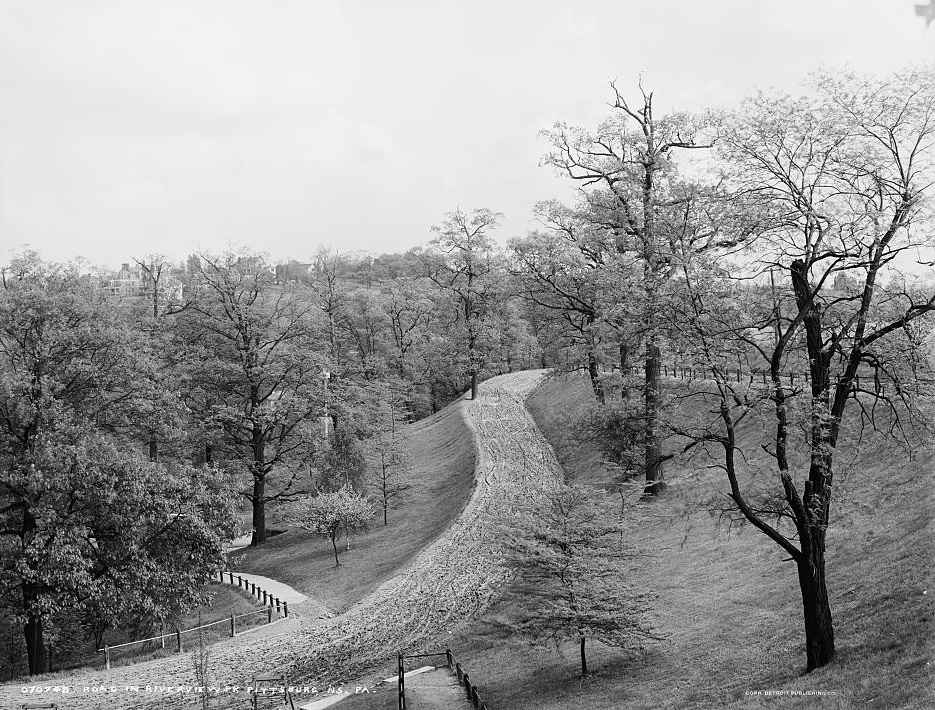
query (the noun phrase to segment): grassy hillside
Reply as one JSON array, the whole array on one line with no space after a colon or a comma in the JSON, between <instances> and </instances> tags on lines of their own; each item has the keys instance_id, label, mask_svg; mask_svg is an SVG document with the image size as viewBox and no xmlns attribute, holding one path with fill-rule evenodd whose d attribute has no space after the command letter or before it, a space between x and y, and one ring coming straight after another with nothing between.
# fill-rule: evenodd
<instances>
[{"instance_id":1,"label":"grassy hillside","mask_svg":"<svg viewBox=\"0 0 935 710\"><path fill-rule=\"evenodd\" d=\"M932 485L935 462L931 448L916 444L912 452L880 437L864 437L859 457L852 461L841 455L835 488L834 519L828 537L828 585L835 622L837 657L831 665L805 676L803 617L795 569L778 547L751 528L731 527L700 511L690 515L693 501L728 490L723 475L698 456L671 462L666 474L672 484L665 497L654 504L652 521L632 533L643 546L656 549L651 559L630 573L657 595L654 624L667 640L650 644L643 653L627 653L595 644L589 664L595 672L587 679L578 678L575 646L534 648L479 622L450 640L492 707L552 709L567 708L654 708L785 707L930 708L933 695L933 564L935 560L935 490ZM587 443L568 436L574 415L592 397L585 377L549 381L528 400L543 433L554 441L557 454L576 480L599 482L604 474ZM752 460L765 433L761 425L752 425L740 436ZM774 690L835 693L822 696L758 696L749 694ZM505 602L491 611L486 620L507 620L517 611ZM850 422L849 437L856 437L854 422Z\"/></svg>"},{"instance_id":2,"label":"grassy hillside","mask_svg":"<svg viewBox=\"0 0 935 710\"><path fill-rule=\"evenodd\" d=\"M588 377L581 373L574 375L550 376L529 396L526 403L529 410L555 451L569 480L583 484L602 485L610 480L610 474L602 463L603 457L598 449L585 440L578 424L587 411L595 405L596 401Z\"/></svg>"},{"instance_id":3,"label":"grassy hillside","mask_svg":"<svg viewBox=\"0 0 935 710\"><path fill-rule=\"evenodd\" d=\"M405 435L411 457L411 469L407 475L411 488L392 500L388 525L384 527L381 513L366 532L351 537L351 550L345 552L343 542L339 547L341 564L336 568L330 541L296 529L274 536L260 548L248 549L232 556L232 569L269 576L283 582L316 599L336 614L365 596L402 567L421 549L445 529L459 513L469 498L472 487L475 452L473 438L462 416L460 403L455 403L439 413L406 428Z\"/></svg>"}]
</instances>

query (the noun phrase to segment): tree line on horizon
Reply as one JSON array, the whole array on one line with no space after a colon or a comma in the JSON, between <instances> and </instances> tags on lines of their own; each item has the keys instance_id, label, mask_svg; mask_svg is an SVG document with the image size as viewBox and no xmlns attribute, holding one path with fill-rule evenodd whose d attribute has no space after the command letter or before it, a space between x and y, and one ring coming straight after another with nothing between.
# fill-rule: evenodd
<instances>
[{"instance_id":1,"label":"tree line on horizon","mask_svg":"<svg viewBox=\"0 0 935 710\"><path fill-rule=\"evenodd\" d=\"M246 248L192 255L185 264L186 290L164 289L172 264L163 255L141 255L137 262L151 284L144 299L116 298L72 264L52 264L27 251L2 268L0 299L0 555L0 607L21 625L29 674L45 671L47 643L76 626L96 636L131 618L141 628L178 616L181 598L200 599L236 529L241 502L250 508L253 546L266 542L268 508L322 518L308 529L330 537L337 562L336 519L321 501L367 496L387 513L407 488L403 424L428 416L496 373L542 367L587 373L597 403L589 424L623 484L639 479L642 499L665 504L665 463L685 451L705 448L724 472L733 514L772 539L796 566L802 595L808 670L834 658L833 626L825 579L825 543L842 422L847 411L860 410L874 426L877 406L894 416L903 434L926 421L935 294L931 280L899 275L895 267L932 245L930 190L935 129L935 84L931 71L918 68L882 80L846 73L818 74L802 96L757 93L731 113L656 113L653 94L640 85L635 103L612 84L612 114L596 128L557 125L542 133L550 148L544 162L579 187L575 204L545 201L536 206L540 228L501 247L493 237L503 216L488 208L446 213L426 246L375 258L320 248L301 278L283 278L264 255ZM769 422L774 435L765 450L777 475L775 491L746 490L738 426L755 416ZM709 386L676 392L663 381L663 366L676 360L707 368ZM559 617L583 640L615 612L604 604L596 615L574 594L576 609ZM733 377L738 368L766 372L767 385ZM796 386L781 376L792 367L809 375ZM555 555L582 553L565 539ZM584 565L595 578L606 579L606 569ZM614 634L640 625L616 624Z\"/></svg>"}]
</instances>

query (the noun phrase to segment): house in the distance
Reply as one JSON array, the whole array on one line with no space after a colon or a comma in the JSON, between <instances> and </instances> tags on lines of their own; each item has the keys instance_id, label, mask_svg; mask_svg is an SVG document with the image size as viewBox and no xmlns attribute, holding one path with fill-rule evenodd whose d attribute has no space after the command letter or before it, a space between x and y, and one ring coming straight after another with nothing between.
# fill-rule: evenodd
<instances>
[{"instance_id":1,"label":"house in the distance","mask_svg":"<svg viewBox=\"0 0 935 710\"><path fill-rule=\"evenodd\" d=\"M127 297L142 296L144 282L143 270L140 266L135 265L131 268L129 263L123 263L121 268L113 278L107 281L104 288L109 293L114 296Z\"/></svg>"},{"instance_id":2,"label":"house in the distance","mask_svg":"<svg viewBox=\"0 0 935 710\"><path fill-rule=\"evenodd\" d=\"M111 295L123 298L136 299L151 301L154 297L156 290L156 282L150 270L138 264L123 263L120 270L113 277L105 282L104 289ZM183 297L185 273L183 269L165 267L158 276L158 300L163 303L178 303L182 301Z\"/></svg>"}]
</instances>

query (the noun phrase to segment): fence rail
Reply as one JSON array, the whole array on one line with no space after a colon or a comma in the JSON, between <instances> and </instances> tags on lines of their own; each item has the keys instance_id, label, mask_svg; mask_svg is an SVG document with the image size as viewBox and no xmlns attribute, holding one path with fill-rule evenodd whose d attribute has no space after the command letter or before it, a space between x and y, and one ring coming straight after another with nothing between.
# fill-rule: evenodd
<instances>
[{"instance_id":1,"label":"fence rail","mask_svg":"<svg viewBox=\"0 0 935 710\"><path fill-rule=\"evenodd\" d=\"M231 638L237 635L237 621L242 619L260 614L265 614L267 618L267 624L272 623L274 608L278 618L288 616L288 607L287 603L260 589L253 585L253 594L260 600L259 590L262 594L264 608L238 615L233 614L223 619L187 629L179 629L151 637L113 645L106 645L97 651L104 654L105 668L111 669L111 653L115 650L149 642L157 641L161 642L161 648L166 648L166 639L174 637L176 641L176 652L180 654L183 650L183 635L220 625L229 625L229 634ZM238 575L239 585L242 589L247 590L246 580ZM223 584L225 574L229 574L233 585L233 573L219 572Z\"/></svg>"},{"instance_id":2,"label":"fence rail","mask_svg":"<svg viewBox=\"0 0 935 710\"><path fill-rule=\"evenodd\" d=\"M664 363L660 365L660 374L664 376L692 381L714 379L714 369L709 365L683 364L677 363L673 364ZM885 395L887 386L894 387L897 395L913 384L881 379L870 368L855 374L852 385L857 391L865 391L861 386L861 380L868 384L876 395ZM772 375L768 370L725 367L719 368L720 376L726 380L752 384L773 385ZM780 384L794 387L797 383L804 385L810 382L810 374L808 370L793 372L783 372L779 374ZM917 377L918 384L929 385L935 384L935 378ZM616 373L620 372L620 365L613 365L609 372ZM840 377L833 384L838 385Z\"/></svg>"},{"instance_id":3,"label":"fence rail","mask_svg":"<svg viewBox=\"0 0 935 710\"><path fill-rule=\"evenodd\" d=\"M263 589L254 583L245 579L240 575L236 575L237 583L238 588L248 591L266 606L272 608L274 605L277 613L282 613L284 617L288 617L288 603ZM235 577L234 573L230 571L219 571L220 579L221 583L228 583L233 586ZM226 575L229 579L229 581L224 580Z\"/></svg>"}]
</instances>

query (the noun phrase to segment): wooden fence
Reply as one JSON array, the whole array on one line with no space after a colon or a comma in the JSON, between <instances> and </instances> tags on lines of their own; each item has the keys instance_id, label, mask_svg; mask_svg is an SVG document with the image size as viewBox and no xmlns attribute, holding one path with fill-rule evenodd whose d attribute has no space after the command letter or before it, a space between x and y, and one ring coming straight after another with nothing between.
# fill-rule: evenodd
<instances>
[{"instance_id":1,"label":"wooden fence","mask_svg":"<svg viewBox=\"0 0 935 710\"><path fill-rule=\"evenodd\" d=\"M239 615L232 614L228 617L214 622L187 629L175 629L174 631L147 638L114 645L105 645L103 649L98 649L98 653L104 653L105 665L106 670L111 668L111 654L114 650L156 641L160 642L162 650L166 648L166 638L175 638L176 653L181 653L183 649L183 635L220 625L229 625L229 637L234 637L237 632L237 620L261 614L267 615L267 624L272 623L272 606L258 610Z\"/></svg>"},{"instance_id":2,"label":"wooden fence","mask_svg":"<svg viewBox=\"0 0 935 710\"><path fill-rule=\"evenodd\" d=\"M111 653L116 650L151 642L159 642L161 649L166 649L166 639L175 638L175 652L180 653L183 649L183 635L213 627L223 625L229 626L229 636L234 637L237 633L237 621L249 617L260 614L266 614L268 624L273 622L273 611L275 610L277 619L288 617L288 603L276 597L262 588L238 575L229 572L219 571L220 583L228 582L232 585L236 583L239 588L252 594L257 600L262 601L265 608L239 615L232 615L223 619L187 629L181 629L177 628L173 631L144 639L136 640L120 644L106 645L97 651L104 654L105 669L111 669Z\"/></svg>"},{"instance_id":3,"label":"wooden fence","mask_svg":"<svg viewBox=\"0 0 935 710\"><path fill-rule=\"evenodd\" d=\"M236 578L238 588L248 591L266 606L271 608L275 607L277 614L282 613L283 617L288 617L288 603L274 596L254 583L250 582L237 574ZM230 585L234 585L235 576L233 572L229 572L219 571L221 583L226 583L225 576L228 576Z\"/></svg>"},{"instance_id":4,"label":"wooden fence","mask_svg":"<svg viewBox=\"0 0 935 710\"><path fill-rule=\"evenodd\" d=\"M660 364L660 372L662 376L692 381L713 380L715 374L710 365ZM721 377L732 382L766 385L773 385L772 376L767 370L732 368L719 369ZM855 390L864 391L861 385L862 378L865 385L869 382L870 391L877 395L886 395L886 383L875 377L872 369L866 367L864 371L856 373L852 385ZM810 382L810 373L806 370L799 372L789 372L779 373L780 384L794 387L798 384L803 387ZM928 385L933 384L932 379L920 378L920 382ZM899 383L889 383L895 387L898 395L900 391ZM619 372L619 365L614 365L611 372Z\"/></svg>"},{"instance_id":5,"label":"wooden fence","mask_svg":"<svg viewBox=\"0 0 935 710\"><path fill-rule=\"evenodd\" d=\"M398 654L398 710L406 710L405 685L405 658L423 658L445 656L448 670L456 673L459 685L464 688L466 699L471 702L475 710L489 710L488 706L482 699L475 684L471 682L469 676L455 660L449 647L445 652L441 652L425 654L408 655Z\"/></svg>"}]
</instances>

